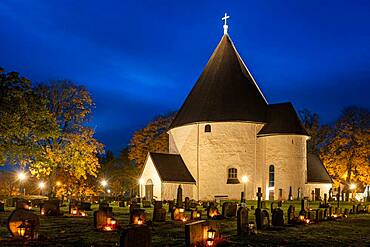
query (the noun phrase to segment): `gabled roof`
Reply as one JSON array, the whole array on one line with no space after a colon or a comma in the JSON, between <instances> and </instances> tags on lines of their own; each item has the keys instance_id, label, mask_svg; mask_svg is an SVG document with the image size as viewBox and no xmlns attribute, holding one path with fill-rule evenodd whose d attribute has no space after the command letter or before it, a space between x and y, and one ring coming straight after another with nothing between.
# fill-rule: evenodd
<instances>
[{"instance_id":1,"label":"gabled roof","mask_svg":"<svg viewBox=\"0 0 370 247\"><path fill-rule=\"evenodd\" d=\"M201 75L180 109L172 123L169 129L196 122L229 121L240 121L265 122L265 115L267 107L267 102L265 98L236 50L229 36L226 33L222 38L209 60Z\"/></svg>"},{"instance_id":2,"label":"gabled roof","mask_svg":"<svg viewBox=\"0 0 370 247\"><path fill-rule=\"evenodd\" d=\"M310 183L332 183L332 180L323 164L317 155L313 154L307 154L307 182Z\"/></svg>"},{"instance_id":3,"label":"gabled roof","mask_svg":"<svg viewBox=\"0 0 370 247\"><path fill-rule=\"evenodd\" d=\"M195 183L195 180L187 168L181 156L178 154L156 153L150 152L149 154L163 183L164 182L168 182L191 183Z\"/></svg>"},{"instance_id":4,"label":"gabled roof","mask_svg":"<svg viewBox=\"0 0 370 247\"><path fill-rule=\"evenodd\" d=\"M300 120L293 106L290 102L285 103L273 104L268 106L267 117L267 124L259 131L258 136L263 136L277 134L291 134L304 135L309 136L303 125Z\"/></svg>"}]
</instances>

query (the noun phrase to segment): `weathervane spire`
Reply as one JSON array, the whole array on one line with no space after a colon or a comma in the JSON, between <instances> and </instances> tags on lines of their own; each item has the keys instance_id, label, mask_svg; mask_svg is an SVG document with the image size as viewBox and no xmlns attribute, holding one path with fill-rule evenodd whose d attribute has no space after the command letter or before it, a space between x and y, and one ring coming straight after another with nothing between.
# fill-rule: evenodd
<instances>
[{"instance_id":1,"label":"weathervane spire","mask_svg":"<svg viewBox=\"0 0 370 247\"><path fill-rule=\"evenodd\" d=\"M223 28L224 30L224 34L227 34L228 33L228 29L227 20L228 18L229 20L230 16L229 17L225 11L225 14L223 18L222 19L224 22Z\"/></svg>"}]
</instances>

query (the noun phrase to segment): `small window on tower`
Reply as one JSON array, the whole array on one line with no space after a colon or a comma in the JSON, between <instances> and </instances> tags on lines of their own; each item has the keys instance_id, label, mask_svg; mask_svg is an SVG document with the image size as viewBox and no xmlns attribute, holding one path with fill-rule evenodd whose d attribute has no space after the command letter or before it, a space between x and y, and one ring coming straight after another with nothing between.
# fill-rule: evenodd
<instances>
[{"instance_id":1,"label":"small window on tower","mask_svg":"<svg viewBox=\"0 0 370 247\"><path fill-rule=\"evenodd\" d=\"M227 184L238 184L240 183L238 179L237 173L237 169L235 168L229 168L228 171L228 177Z\"/></svg>"},{"instance_id":2,"label":"small window on tower","mask_svg":"<svg viewBox=\"0 0 370 247\"><path fill-rule=\"evenodd\" d=\"M207 124L206 126L205 124L205 132L211 132L211 125Z\"/></svg>"}]
</instances>

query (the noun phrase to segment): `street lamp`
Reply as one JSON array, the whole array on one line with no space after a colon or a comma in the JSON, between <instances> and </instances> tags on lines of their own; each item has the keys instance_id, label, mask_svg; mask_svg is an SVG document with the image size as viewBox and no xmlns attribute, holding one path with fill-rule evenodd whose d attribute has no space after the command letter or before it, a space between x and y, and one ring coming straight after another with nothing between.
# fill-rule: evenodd
<instances>
[{"instance_id":1,"label":"street lamp","mask_svg":"<svg viewBox=\"0 0 370 247\"><path fill-rule=\"evenodd\" d=\"M101 184L104 188L105 187L109 184L108 183L104 178L101 182Z\"/></svg>"},{"instance_id":2,"label":"street lamp","mask_svg":"<svg viewBox=\"0 0 370 247\"><path fill-rule=\"evenodd\" d=\"M38 185L38 186L40 189L40 193L42 196L42 191L45 187L45 183L42 181L40 181Z\"/></svg>"},{"instance_id":3,"label":"street lamp","mask_svg":"<svg viewBox=\"0 0 370 247\"><path fill-rule=\"evenodd\" d=\"M244 187L244 199L246 202L246 192L247 184L249 180L248 176L244 175L242 178L242 180Z\"/></svg>"},{"instance_id":4,"label":"street lamp","mask_svg":"<svg viewBox=\"0 0 370 247\"><path fill-rule=\"evenodd\" d=\"M19 171L17 175L18 179L20 182L20 189L22 192L22 188L23 180L24 182L27 178L27 176L25 172L23 171ZM25 197L25 188L23 188L23 193Z\"/></svg>"}]
</instances>

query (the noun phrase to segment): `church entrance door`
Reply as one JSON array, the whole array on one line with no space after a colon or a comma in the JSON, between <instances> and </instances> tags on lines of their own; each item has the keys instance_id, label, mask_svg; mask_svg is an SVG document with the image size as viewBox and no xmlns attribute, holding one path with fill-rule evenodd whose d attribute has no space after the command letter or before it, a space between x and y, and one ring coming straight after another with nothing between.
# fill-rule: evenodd
<instances>
[{"instance_id":1,"label":"church entrance door","mask_svg":"<svg viewBox=\"0 0 370 247\"><path fill-rule=\"evenodd\" d=\"M148 199L150 202L153 198L153 183L151 179L147 180L145 187L145 195L147 201Z\"/></svg>"}]
</instances>

